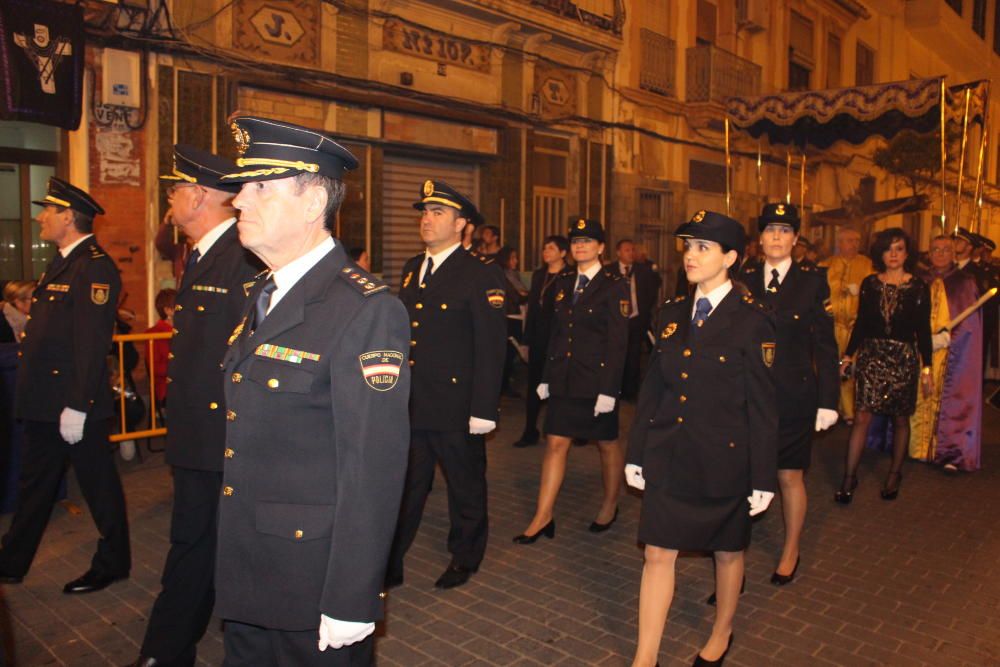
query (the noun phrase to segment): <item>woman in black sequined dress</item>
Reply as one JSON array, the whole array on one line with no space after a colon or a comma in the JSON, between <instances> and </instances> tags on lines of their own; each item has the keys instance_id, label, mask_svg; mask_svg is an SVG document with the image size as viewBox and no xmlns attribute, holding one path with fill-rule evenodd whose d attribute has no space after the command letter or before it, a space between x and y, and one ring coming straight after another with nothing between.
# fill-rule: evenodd
<instances>
[{"instance_id":1,"label":"woman in black sequined dress","mask_svg":"<svg viewBox=\"0 0 1000 667\"><path fill-rule=\"evenodd\" d=\"M890 228L877 233L869 254L878 273L865 279L861 285L858 315L842 364L844 368L852 368L856 379L856 417L849 440L842 486L834 497L841 504L850 504L857 481L856 473L872 414L891 415L893 420L893 448L891 469L880 495L887 500L896 499L901 481L901 471L909 440L909 417L914 413L919 383L926 394L931 390L930 366L931 362L930 297L928 285L912 273L917 258L910 237L901 228Z\"/></svg>"}]
</instances>

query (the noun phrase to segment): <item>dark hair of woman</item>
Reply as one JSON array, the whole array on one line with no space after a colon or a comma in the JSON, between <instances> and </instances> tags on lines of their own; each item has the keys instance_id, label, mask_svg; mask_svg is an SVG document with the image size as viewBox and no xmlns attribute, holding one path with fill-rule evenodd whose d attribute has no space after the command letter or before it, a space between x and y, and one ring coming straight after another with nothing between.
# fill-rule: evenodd
<instances>
[{"instance_id":1,"label":"dark hair of woman","mask_svg":"<svg viewBox=\"0 0 1000 667\"><path fill-rule=\"evenodd\" d=\"M883 272L887 269L882 255L897 241L903 241L907 255L903 269L908 273L913 273L918 257L915 247L911 238L902 228L894 227L879 231L875 236L870 249L869 255L877 272Z\"/></svg>"},{"instance_id":2,"label":"dark hair of woman","mask_svg":"<svg viewBox=\"0 0 1000 667\"><path fill-rule=\"evenodd\" d=\"M559 235L550 235L543 240L543 245L550 243L554 244L560 251L569 252L570 247L569 242L566 237Z\"/></svg>"}]
</instances>

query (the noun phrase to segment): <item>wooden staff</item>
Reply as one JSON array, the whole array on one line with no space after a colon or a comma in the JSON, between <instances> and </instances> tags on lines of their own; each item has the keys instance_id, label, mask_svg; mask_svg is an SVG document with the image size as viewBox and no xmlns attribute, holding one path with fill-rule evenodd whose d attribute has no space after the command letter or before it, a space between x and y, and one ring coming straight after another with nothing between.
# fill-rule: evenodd
<instances>
[{"instance_id":1,"label":"wooden staff","mask_svg":"<svg viewBox=\"0 0 1000 667\"><path fill-rule=\"evenodd\" d=\"M786 151L786 204L791 204L791 187L790 183L791 175L791 165L792 159L790 149L789 147Z\"/></svg>"},{"instance_id":2,"label":"wooden staff","mask_svg":"<svg viewBox=\"0 0 1000 667\"><path fill-rule=\"evenodd\" d=\"M805 154L803 152L801 156L800 179L800 201L799 214L801 217L804 213L804 202L806 186L806 163L807 159Z\"/></svg>"},{"instance_id":3,"label":"wooden staff","mask_svg":"<svg viewBox=\"0 0 1000 667\"><path fill-rule=\"evenodd\" d=\"M957 189L957 194L956 215L954 229L953 233L957 233L960 224L962 203L962 194L964 175L964 170L965 154L967 143L967 134L969 110L971 95L971 88L966 88L965 97L961 148Z\"/></svg>"}]
</instances>

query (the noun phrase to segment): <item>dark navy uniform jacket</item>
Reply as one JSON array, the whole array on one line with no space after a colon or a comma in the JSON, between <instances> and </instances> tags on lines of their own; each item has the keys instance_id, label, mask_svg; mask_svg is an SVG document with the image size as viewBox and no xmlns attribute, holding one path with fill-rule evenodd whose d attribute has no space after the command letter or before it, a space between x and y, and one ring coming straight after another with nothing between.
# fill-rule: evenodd
<instances>
[{"instance_id":1,"label":"dark navy uniform jacket","mask_svg":"<svg viewBox=\"0 0 1000 667\"><path fill-rule=\"evenodd\" d=\"M251 336L253 304L265 283L262 277L250 292L247 308L223 362L226 388L227 426L216 573L216 613L222 618L279 630L316 630L322 613L338 620L369 622L383 617L382 585L405 477L410 434L407 405L410 386L408 326L404 307L382 283L349 260L340 242L286 293Z\"/></svg>"},{"instance_id":2,"label":"dark navy uniform jacket","mask_svg":"<svg viewBox=\"0 0 1000 667\"><path fill-rule=\"evenodd\" d=\"M64 407L87 413L87 419L103 419L113 416L113 409L108 362L121 283L117 267L99 246L93 236L80 242L57 268L43 275L34 293L30 316L21 343L21 361L18 368L15 413L18 419L51 422L57 422Z\"/></svg>"},{"instance_id":3,"label":"dark navy uniform jacket","mask_svg":"<svg viewBox=\"0 0 1000 667\"><path fill-rule=\"evenodd\" d=\"M631 303L628 282L609 267L602 267L587 285L574 306L573 295L577 280L577 271L573 269L564 272L560 278L555 297L554 313L546 363L541 382L549 384L550 395L565 398L595 399L600 393L617 399L620 393L628 342L628 319Z\"/></svg>"},{"instance_id":4,"label":"dark navy uniform jacket","mask_svg":"<svg viewBox=\"0 0 1000 667\"><path fill-rule=\"evenodd\" d=\"M671 495L680 497L715 498L746 496L753 490L776 491L778 413L771 371L775 349L774 324L768 311L756 301L740 295L736 287L714 309L694 339L689 339L692 316L692 301L684 296L666 301L655 322L656 346L640 392L626 456L626 463L642 466L647 488L664 488Z\"/></svg>"},{"instance_id":5,"label":"dark navy uniform jacket","mask_svg":"<svg viewBox=\"0 0 1000 667\"><path fill-rule=\"evenodd\" d=\"M248 290L262 266L257 259L240 245L235 223L212 244L209 250L184 276L177 294L168 370L170 418L167 440L166 460L171 465L199 470L222 471L226 421L223 378L219 365L227 349L227 341L243 314Z\"/></svg>"},{"instance_id":6,"label":"dark navy uniform jacket","mask_svg":"<svg viewBox=\"0 0 1000 667\"><path fill-rule=\"evenodd\" d=\"M830 291L824 270L793 262L776 293L768 294L765 285L772 280L763 261L752 261L744 264L740 271L740 278L755 299L766 304L774 313L776 328L776 346L773 370L780 398L778 405L779 414L783 422L801 420L814 423L817 408L837 409L840 389L838 348L834 334L832 315L828 311Z\"/></svg>"},{"instance_id":7,"label":"dark navy uniform jacket","mask_svg":"<svg viewBox=\"0 0 1000 667\"><path fill-rule=\"evenodd\" d=\"M505 284L502 272L492 261L458 247L425 281L423 290L419 284L421 265L427 261L423 253L408 260L404 267L399 295L407 310L411 327L409 345L413 387L411 394L411 427L415 430L468 432L470 417L498 421L500 387L506 341Z\"/></svg>"}]
</instances>

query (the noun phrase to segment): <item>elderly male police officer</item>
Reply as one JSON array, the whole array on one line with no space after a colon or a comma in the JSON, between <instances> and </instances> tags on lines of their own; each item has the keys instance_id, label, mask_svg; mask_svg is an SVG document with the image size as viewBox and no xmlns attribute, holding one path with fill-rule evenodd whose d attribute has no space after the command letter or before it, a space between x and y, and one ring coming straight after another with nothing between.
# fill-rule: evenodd
<instances>
[{"instance_id":1,"label":"elderly male police officer","mask_svg":"<svg viewBox=\"0 0 1000 667\"><path fill-rule=\"evenodd\" d=\"M67 461L72 465L101 537L87 573L63 587L65 593L85 593L103 589L116 580L128 577L131 563L128 527L122 487L108 440L113 407L107 362L121 283L116 266L96 242L92 232L94 218L105 211L87 193L58 178L50 178L46 198L33 202L43 207L37 218L41 239L55 244L58 250L34 292L31 314L21 345L22 358L18 370L15 416L25 421L25 445L23 449L19 504L0 551L0 583L19 583L29 569L47 523Z\"/></svg>"},{"instance_id":2,"label":"elderly male police officer","mask_svg":"<svg viewBox=\"0 0 1000 667\"><path fill-rule=\"evenodd\" d=\"M431 488L436 461L440 463L446 479L451 526L448 539L451 563L435 584L441 589L463 585L479 566L485 552L488 532L485 435L496 428L506 330L504 304L505 298L503 274L491 260L471 253L460 246L465 225L478 214L471 201L444 182L429 180L424 183L420 199L413 206L422 212L419 231L427 249L404 265L400 295L411 319L410 362L413 374L410 451L406 485L386 581L387 587L403 583L403 557L416 536L427 496Z\"/></svg>"},{"instance_id":3,"label":"elderly male police officer","mask_svg":"<svg viewBox=\"0 0 1000 667\"><path fill-rule=\"evenodd\" d=\"M777 336L773 363L774 376L779 395L778 472L785 528L784 550L770 581L776 585L785 585L794 579L799 561L799 546L805 518L807 501L803 475L810 465L812 432L827 429L837 421L839 396L838 351L835 337L829 285L824 271L811 264L793 261L793 249L799 237L800 219L797 208L789 203L766 204L758 220L762 261L749 261L741 267L740 278L755 298L774 310Z\"/></svg>"},{"instance_id":4,"label":"elderly male police officer","mask_svg":"<svg viewBox=\"0 0 1000 667\"><path fill-rule=\"evenodd\" d=\"M226 421L223 378L218 365L227 350L226 343L243 312L247 288L261 268L260 262L239 243L232 200L240 186L219 182L219 178L236 170L233 162L186 145L175 145L173 173L159 177L169 183L168 198L173 222L193 243L175 302L174 331L168 365L170 423L168 428L166 460L173 468L174 495L170 537L171 545L161 578L162 589L153 606L137 666L194 665L197 646L205 631L214 605L214 576L218 502L222 479Z\"/></svg>"},{"instance_id":5,"label":"elderly male police officer","mask_svg":"<svg viewBox=\"0 0 1000 667\"><path fill-rule=\"evenodd\" d=\"M343 172L359 164L350 152L328 136L296 125L254 117L239 117L233 123L238 144L246 147L235 172L221 181L244 184L233 205L239 210L238 232L241 243L259 256L270 269L250 291L247 308L229 340L231 346L223 361L227 424L216 575L217 614L225 620L226 665L370 665L374 624L384 611L381 589L404 479L408 438L409 340L405 309L383 284L348 259L346 249L330 235L344 193Z\"/></svg>"}]
</instances>

